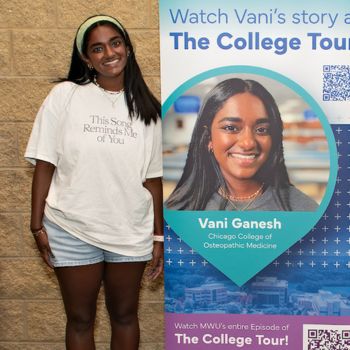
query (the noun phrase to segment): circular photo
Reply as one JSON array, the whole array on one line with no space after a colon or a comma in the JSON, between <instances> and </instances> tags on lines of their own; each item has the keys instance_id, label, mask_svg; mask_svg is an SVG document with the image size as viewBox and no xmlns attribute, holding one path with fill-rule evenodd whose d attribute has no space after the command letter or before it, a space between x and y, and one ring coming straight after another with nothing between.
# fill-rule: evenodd
<instances>
[{"instance_id":1,"label":"circular photo","mask_svg":"<svg viewBox=\"0 0 350 350\"><path fill-rule=\"evenodd\" d=\"M246 73L234 73L220 75L204 80L189 88L173 102L166 112L163 123L165 207L170 210L251 211L317 211L325 193L330 174L330 154L329 145L323 125L315 110L293 89L277 80L262 75Z\"/></svg>"}]
</instances>

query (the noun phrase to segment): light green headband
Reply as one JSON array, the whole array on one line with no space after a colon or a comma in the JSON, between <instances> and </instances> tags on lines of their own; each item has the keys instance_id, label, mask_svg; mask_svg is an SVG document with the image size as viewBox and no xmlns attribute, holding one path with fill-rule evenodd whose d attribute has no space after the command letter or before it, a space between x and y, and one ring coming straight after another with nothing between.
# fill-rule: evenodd
<instances>
[{"instance_id":1,"label":"light green headband","mask_svg":"<svg viewBox=\"0 0 350 350\"><path fill-rule=\"evenodd\" d=\"M94 24L101 21L105 21L110 22L117 26L122 32L125 36L125 31L121 24L114 18L109 16L103 15L98 15L100 16L95 16L87 19L84 23L81 24L76 35L76 45L78 50L81 55L83 55L83 39L86 31Z\"/></svg>"}]
</instances>

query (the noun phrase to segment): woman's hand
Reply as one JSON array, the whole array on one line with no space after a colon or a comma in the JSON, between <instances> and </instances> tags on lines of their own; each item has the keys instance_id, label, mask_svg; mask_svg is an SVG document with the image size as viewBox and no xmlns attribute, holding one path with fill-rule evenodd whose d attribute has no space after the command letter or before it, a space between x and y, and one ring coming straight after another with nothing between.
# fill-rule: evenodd
<instances>
[{"instance_id":1,"label":"woman's hand","mask_svg":"<svg viewBox=\"0 0 350 350\"><path fill-rule=\"evenodd\" d=\"M158 177L159 178L151 178L147 179L142 185L151 193L153 201L154 217L154 236L163 236L163 203L162 178ZM153 257L151 263L151 268L148 275L151 280L155 280L163 271L163 266L164 246L163 242L154 241L153 246Z\"/></svg>"},{"instance_id":2,"label":"woman's hand","mask_svg":"<svg viewBox=\"0 0 350 350\"><path fill-rule=\"evenodd\" d=\"M39 231L39 232L34 235L35 241L41 256L44 261L50 268L54 268L54 267L51 261L50 257L54 257L50 247L48 238L47 233L44 227Z\"/></svg>"},{"instance_id":3,"label":"woman's hand","mask_svg":"<svg viewBox=\"0 0 350 350\"><path fill-rule=\"evenodd\" d=\"M51 268L54 268L50 260L50 256L53 256L49 243L46 230L42 225L43 216L44 216L45 201L47 197L55 169L54 165L48 162L41 160L37 160L34 172L32 187L32 199L31 222L30 227L41 255L45 263ZM41 227L41 230L36 228Z\"/></svg>"},{"instance_id":4,"label":"woman's hand","mask_svg":"<svg viewBox=\"0 0 350 350\"><path fill-rule=\"evenodd\" d=\"M154 242L153 251L152 256L153 254L153 257L151 263L151 268L148 274L148 277L152 280L154 280L158 278L161 274L163 270L163 257L164 255L163 242Z\"/></svg>"}]
</instances>

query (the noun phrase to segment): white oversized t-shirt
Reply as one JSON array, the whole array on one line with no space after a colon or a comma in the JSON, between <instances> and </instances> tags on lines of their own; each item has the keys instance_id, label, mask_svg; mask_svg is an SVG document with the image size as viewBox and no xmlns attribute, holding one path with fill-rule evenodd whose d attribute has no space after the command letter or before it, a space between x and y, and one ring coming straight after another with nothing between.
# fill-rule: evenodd
<instances>
[{"instance_id":1,"label":"white oversized t-shirt","mask_svg":"<svg viewBox=\"0 0 350 350\"><path fill-rule=\"evenodd\" d=\"M130 119L123 92L113 106L111 98L116 99L114 95L109 96L94 84L79 85L69 82L64 82L55 86L45 100L37 115L24 157L34 163L36 159L48 161L56 166L46 202L45 215L53 222L60 226L68 232L84 241L109 251L131 256L140 256L150 253L153 247L153 230L154 226L153 203L151 194L142 184L146 178L162 177L161 120L148 126L138 119Z\"/></svg>"}]
</instances>

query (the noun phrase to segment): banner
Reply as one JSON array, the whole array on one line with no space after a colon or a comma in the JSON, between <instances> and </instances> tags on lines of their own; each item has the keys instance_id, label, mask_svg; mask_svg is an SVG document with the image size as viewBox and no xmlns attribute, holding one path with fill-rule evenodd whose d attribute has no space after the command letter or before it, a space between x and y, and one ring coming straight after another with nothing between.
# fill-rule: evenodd
<instances>
[{"instance_id":1,"label":"banner","mask_svg":"<svg viewBox=\"0 0 350 350\"><path fill-rule=\"evenodd\" d=\"M161 79L164 163L165 273L166 349L288 349L292 350L343 349L350 346L350 154L349 150L350 130L350 8L347 0L327 1L321 0L284 2L266 1L160 1Z\"/></svg>"}]
</instances>

